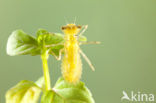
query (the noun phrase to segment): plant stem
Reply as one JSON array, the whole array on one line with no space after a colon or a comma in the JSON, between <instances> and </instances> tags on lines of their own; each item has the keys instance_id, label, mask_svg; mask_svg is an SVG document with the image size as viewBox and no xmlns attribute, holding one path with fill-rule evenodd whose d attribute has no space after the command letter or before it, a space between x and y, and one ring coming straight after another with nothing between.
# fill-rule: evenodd
<instances>
[{"instance_id":1,"label":"plant stem","mask_svg":"<svg viewBox=\"0 0 156 103\"><path fill-rule=\"evenodd\" d=\"M49 56L46 51L41 55L42 60L43 70L45 83L45 88L46 90L50 90L51 89L50 76L48 66L48 62L47 61Z\"/></svg>"}]
</instances>

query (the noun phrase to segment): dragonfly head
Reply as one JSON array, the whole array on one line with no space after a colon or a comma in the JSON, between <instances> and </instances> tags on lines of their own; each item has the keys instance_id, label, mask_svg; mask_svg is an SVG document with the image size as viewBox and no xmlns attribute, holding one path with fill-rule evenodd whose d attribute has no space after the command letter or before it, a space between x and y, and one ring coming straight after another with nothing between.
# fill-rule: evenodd
<instances>
[{"instance_id":1,"label":"dragonfly head","mask_svg":"<svg viewBox=\"0 0 156 103\"><path fill-rule=\"evenodd\" d=\"M82 27L79 25L72 24L68 24L64 26L62 26L62 30L65 34L70 35L77 35L80 31Z\"/></svg>"}]
</instances>

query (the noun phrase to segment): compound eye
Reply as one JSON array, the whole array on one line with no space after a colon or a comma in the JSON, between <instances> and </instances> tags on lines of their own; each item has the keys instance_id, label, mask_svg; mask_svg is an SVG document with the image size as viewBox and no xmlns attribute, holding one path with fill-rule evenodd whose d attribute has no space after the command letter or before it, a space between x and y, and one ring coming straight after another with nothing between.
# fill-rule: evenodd
<instances>
[{"instance_id":1,"label":"compound eye","mask_svg":"<svg viewBox=\"0 0 156 103\"><path fill-rule=\"evenodd\" d=\"M63 25L62 30L65 30L67 28L64 26Z\"/></svg>"},{"instance_id":2,"label":"compound eye","mask_svg":"<svg viewBox=\"0 0 156 103\"><path fill-rule=\"evenodd\" d=\"M83 27L79 25L78 26L77 24L77 28L80 29Z\"/></svg>"}]
</instances>

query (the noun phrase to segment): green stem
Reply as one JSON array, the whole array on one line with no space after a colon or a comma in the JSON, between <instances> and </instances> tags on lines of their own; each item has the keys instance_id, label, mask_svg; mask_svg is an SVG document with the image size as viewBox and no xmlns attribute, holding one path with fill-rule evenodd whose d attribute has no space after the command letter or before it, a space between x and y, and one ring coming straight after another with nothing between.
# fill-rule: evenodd
<instances>
[{"instance_id":1,"label":"green stem","mask_svg":"<svg viewBox=\"0 0 156 103\"><path fill-rule=\"evenodd\" d=\"M48 66L48 62L47 61L49 56L46 51L41 55L43 67L44 78L45 82L45 88L46 90L50 90L51 88L50 80L50 76Z\"/></svg>"}]
</instances>

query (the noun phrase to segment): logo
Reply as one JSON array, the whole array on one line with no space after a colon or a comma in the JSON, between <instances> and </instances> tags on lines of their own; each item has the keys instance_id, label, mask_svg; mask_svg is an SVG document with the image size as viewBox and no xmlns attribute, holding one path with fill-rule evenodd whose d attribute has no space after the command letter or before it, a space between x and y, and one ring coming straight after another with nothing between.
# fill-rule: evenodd
<instances>
[{"instance_id":1,"label":"logo","mask_svg":"<svg viewBox=\"0 0 156 103\"><path fill-rule=\"evenodd\" d=\"M153 102L155 98L154 99L154 94L149 94L138 92L131 91L129 94L124 91L122 92L123 96L121 97L121 101L125 100L130 101L135 101L142 102L140 101L145 102Z\"/></svg>"}]
</instances>

